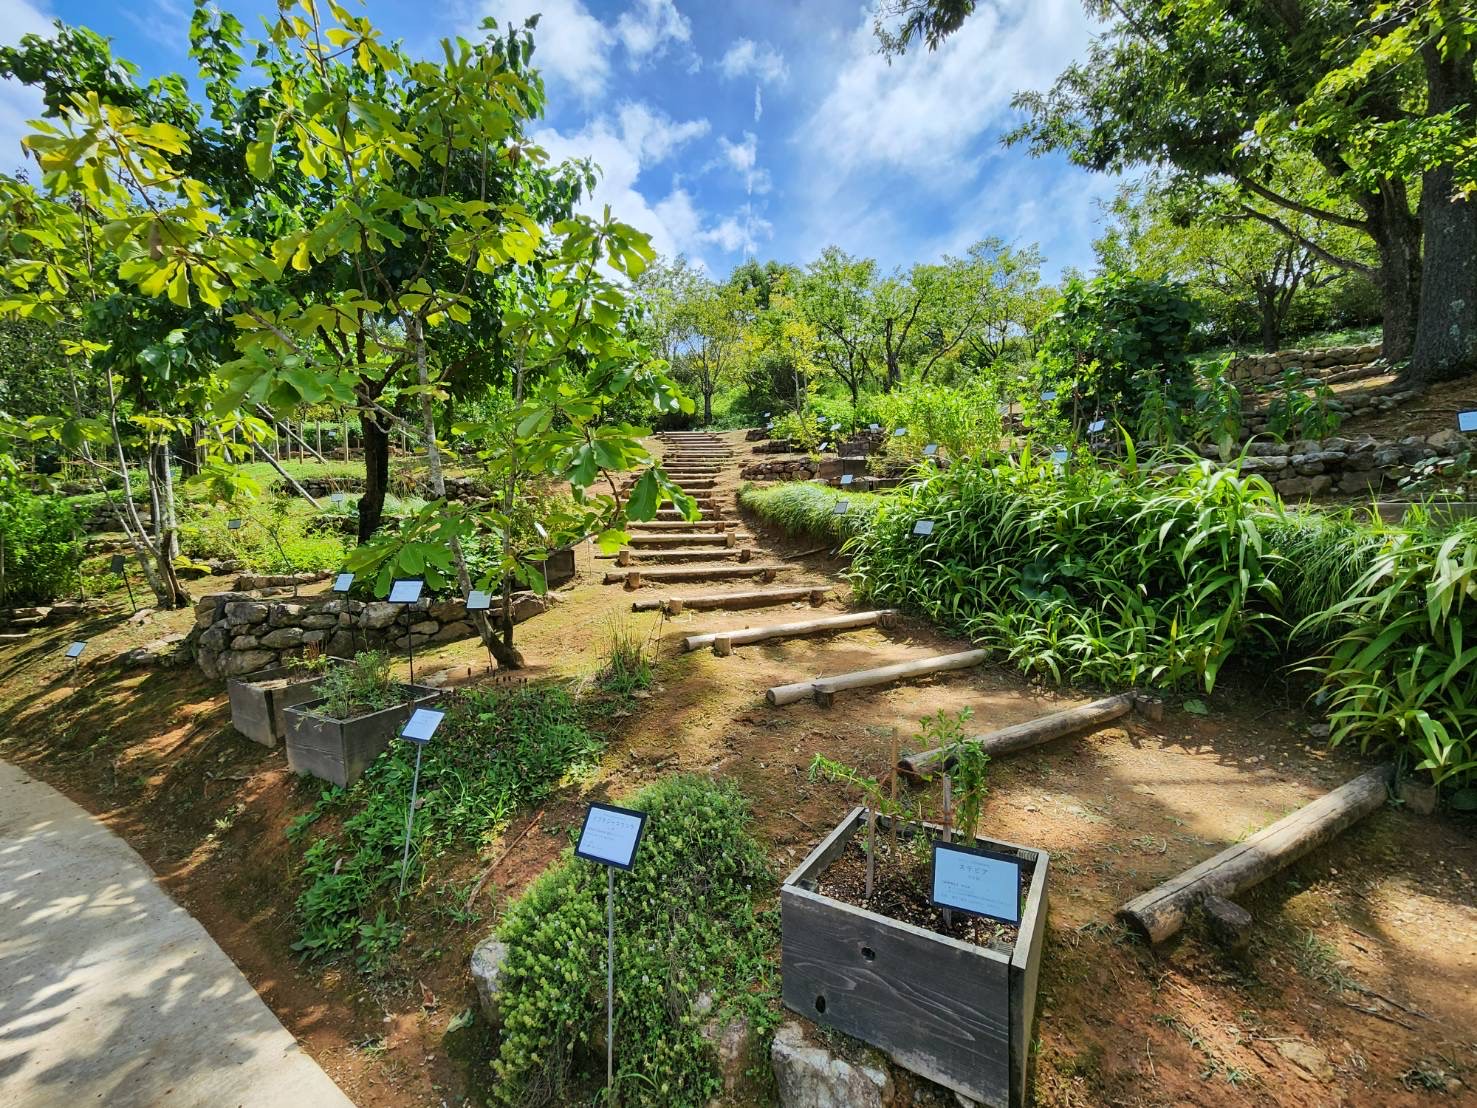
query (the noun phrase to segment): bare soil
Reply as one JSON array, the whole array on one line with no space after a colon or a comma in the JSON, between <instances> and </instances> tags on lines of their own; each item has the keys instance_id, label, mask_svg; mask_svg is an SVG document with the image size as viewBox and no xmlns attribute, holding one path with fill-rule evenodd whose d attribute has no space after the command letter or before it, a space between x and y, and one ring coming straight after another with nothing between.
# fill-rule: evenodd
<instances>
[{"instance_id":1,"label":"bare soil","mask_svg":"<svg viewBox=\"0 0 1477 1108\"><path fill-rule=\"evenodd\" d=\"M606 629L619 625L652 641L659 683L632 713L608 720L611 743L598 774L516 820L498 843L470 844L447 883L422 892L398 979L373 985L348 967L312 968L291 951L297 845L283 831L319 792L289 775L282 752L263 749L231 731L224 692L193 669L124 671L119 660L131 647L191 624L189 611L130 625L126 608L0 646L0 755L43 777L98 814L142 853L175 897L204 923L310 1053L365 1108L478 1102L486 1083L485 1043L476 1029L446 1034L453 1017L476 1004L467 969L470 948L493 926L500 908L563 850L587 799L615 799L676 770L730 777L748 794L778 877L795 867L856 802L842 787L808 780L808 765L817 751L877 775L886 771L895 729L906 741L926 714L972 707L977 730L1017 723L1096 695L1035 685L1014 671L990 666L888 688L838 694L834 707L765 705L769 685L961 649L963 644L925 623L739 647L730 658L681 651L685 634L792 621L808 604L731 613L631 614L632 597L750 589L750 582L628 592L598 583L607 564L581 548L578 578L554 608L518 628L530 680L589 677L598 667ZM1412 1105L1477 1102L1477 826L1471 819L1417 816L1393 804L1240 899L1258 921L1249 952L1225 955L1195 925L1157 949L1144 946L1113 920L1118 905L1363 771L1369 760L1311 737L1300 694L1275 671L1227 673L1202 717L1171 707L1160 724L1133 717L1082 738L1062 740L994 762L980 834L1049 851L1053 866L1036 1038L1035 1092L1038 1105ZM823 615L845 608L842 564L823 554L800 558L779 583L836 582ZM479 645L467 641L417 655L417 674L486 661ZM91 642L74 690L61 651L75 637ZM804 547L759 533L762 560L783 559ZM462 915L463 892L491 869L471 917ZM735 465L717 490L721 503L733 504Z\"/></svg>"}]
</instances>

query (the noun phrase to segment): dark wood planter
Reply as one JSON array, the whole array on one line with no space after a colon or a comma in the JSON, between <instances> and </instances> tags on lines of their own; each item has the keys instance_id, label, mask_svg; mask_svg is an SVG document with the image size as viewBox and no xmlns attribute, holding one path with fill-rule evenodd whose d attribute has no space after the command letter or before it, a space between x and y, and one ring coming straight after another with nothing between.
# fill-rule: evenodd
<instances>
[{"instance_id":1,"label":"dark wood planter","mask_svg":"<svg viewBox=\"0 0 1477 1108\"><path fill-rule=\"evenodd\" d=\"M272 749L286 736L285 708L316 698L316 685L322 674L310 674L283 665L227 680L232 726L244 736ZM277 685L278 680L300 673L300 679Z\"/></svg>"},{"instance_id":2,"label":"dark wood planter","mask_svg":"<svg viewBox=\"0 0 1477 1108\"><path fill-rule=\"evenodd\" d=\"M551 550L541 568L544 574L547 588L554 589L572 580L575 575L575 556L573 547L562 547Z\"/></svg>"},{"instance_id":3,"label":"dark wood planter","mask_svg":"<svg viewBox=\"0 0 1477 1108\"><path fill-rule=\"evenodd\" d=\"M290 768L296 773L308 774L342 787L353 784L381 752L387 748L415 708L429 705L441 697L442 690L421 685L399 687L406 699L392 707L347 720L337 720L315 714L315 709L324 702L321 697L284 709L286 724L286 750Z\"/></svg>"},{"instance_id":4,"label":"dark wood planter","mask_svg":"<svg viewBox=\"0 0 1477 1108\"><path fill-rule=\"evenodd\" d=\"M795 870L782 885L782 995L786 1006L817 1023L839 1030L882 1050L902 1067L994 1108L1019 1108L1029 1102L1029 1054L1044 933L1049 858L1046 852L981 838L980 846L1021 857L1030 877L1015 949L979 947L831 899L816 892L817 881L854 835L865 832L866 811L858 806Z\"/></svg>"}]
</instances>

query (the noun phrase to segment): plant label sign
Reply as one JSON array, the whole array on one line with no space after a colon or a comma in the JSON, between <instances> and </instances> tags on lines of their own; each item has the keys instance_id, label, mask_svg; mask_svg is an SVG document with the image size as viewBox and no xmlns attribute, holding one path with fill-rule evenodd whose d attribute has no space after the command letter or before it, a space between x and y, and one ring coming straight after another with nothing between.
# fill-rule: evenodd
<instances>
[{"instance_id":1,"label":"plant label sign","mask_svg":"<svg viewBox=\"0 0 1477 1108\"><path fill-rule=\"evenodd\" d=\"M923 452L924 456L928 457L932 457L937 455L939 449L937 444L932 443L925 445Z\"/></svg>"},{"instance_id":2,"label":"plant label sign","mask_svg":"<svg viewBox=\"0 0 1477 1108\"><path fill-rule=\"evenodd\" d=\"M491 606L491 596L487 591L475 590L468 596L465 607L469 611L488 610Z\"/></svg>"},{"instance_id":3,"label":"plant label sign","mask_svg":"<svg viewBox=\"0 0 1477 1108\"><path fill-rule=\"evenodd\" d=\"M400 579L392 582L392 586L388 598L389 602L410 604L416 602L420 597L425 582L420 579Z\"/></svg>"},{"instance_id":4,"label":"plant label sign","mask_svg":"<svg viewBox=\"0 0 1477 1108\"><path fill-rule=\"evenodd\" d=\"M349 572L337 574L334 580L332 591L336 593L347 593L350 589L354 581L355 575Z\"/></svg>"},{"instance_id":5,"label":"plant label sign","mask_svg":"<svg viewBox=\"0 0 1477 1108\"><path fill-rule=\"evenodd\" d=\"M1051 401L1056 399L1058 394L1055 390L1046 390L1041 393L1041 399L1044 401Z\"/></svg>"},{"instance_id":6,"label":"plant label sign","mask_svg":"<svg viewBox=\"0 0 1477 1108\"><path fill-rule=\"evenodd\" d=\"M1052 452L1051 458L1054 463L1058 465L1063 465L1069 460L1069 452L1064 448L1059 447Z\"/></svg>"},{"instance_id":7,"label":"plant label sign","mask_svg":"<svg viewBox=\"0 0 1477 1108\"><path fill-rule=\"evenodd\" d=\"M331 502L335 504L343 504L346 500L346 494L342 492L335 492L330 495Z\"/></svg>"},{"instance_id":8,"label":"plant label sign","mask_svg":"<svg viewBox=\"0 0 1477 1108\"><path fill-rule=\"evenodd\" d=\"M429 741L444 718L446 712L432 709L420 708L415 710L402 729L401 737L410 741L423 744Z\"/></svg>"},{"instance_id":9,"label":"plant label sign","mask_svg":"<svg viewBox=\"0 0 1477 1108\"><path fill-rule=\"evenodd\" d=\"M1013 925L1020 924L1020 895L1021 863L1019 859L1005 854L977 848L933 842L930 900L935 906L962 911Z\"/></svg>"},{"instance_id":10,"label":"plant label sign","mask_svg":"<svg viewBox=\"0 0 1477 1108\"><path fill-rule=\"evenodd\" d=\"M239 530L242 526L244 522L240 519L229 519L227 522L227 528L232 531Z\"/></svg>"},{"instance_id":11,"label":"plant label sign","mask_svg":"<svg viewBox=\"0 0 1477 1108\"><path fill-rule=\"evenodd\" d=\"M594 802L588 808L575 850L575 856L611 867L628 870L632 868L639 843L643 834L647 817L646 813Z\"/></svg>"},{"instance_id":12,"label":"plant label sign","mask_svg":"<svg viewBox=\"0 0 1477 1108\"><path fill-rule=\"evenodd\" d=\"M117 554L110 559L110 572L114 574L121 574L125 571L126 565L125 555Z\"/></svg>"},{"instance_id":13,"label":"plant label sign","mask_svg":"<svg viewBox=\"0 0 1477 1108\"><path fill-rule=\"evenodd\" d=\"M1095 433L1102 432L1105 428L1105 419L1097 419L1088 424L1088 429L1089 433Z\"/></svg>"},{"instance_id":14,"label":"plant label sign","mask_svg":"<svg viewBox=\"0 0 1477 1108\"><path fill-rule=\"evenodd\" d=\"M905 436L907 432L906 428L899 428L893 431L893 437L900 437Z\"/></svg>"},{"instance_id":15,"label":"plant label sign","mask_svg":"<svg viewBox=\"0 0 1477 1108\"><path fill-rule=\"evenodd\" d=\"M70 659L78 659L87 645L85 641L74 641L68 647L64 655Z\"/></svg>"},{"instance_id":16,"label":"plant label sign","mask_svg":"<svg viewBox=\"0 0 1477 1108\"><path fill-rule=\"evenodd\" d=\"M849 501L845 500L838 500L833 510L833 514L840 515L846 514L849 510Z\"/></svg>"},{"instance_id":17,"label":"plant label sign","mask_svg":"<svg viewBox=\"0 0 1477 1108\"><path fill-rule=\"evenodd\" d=\"M912 530L912 534L926 536L932 534L934 529L934 521L921 519L915 522Z\"/></svg>"},{"instance_id":18,"label":"plant label sign","mask_svg":"<svg viewBox=\"0 0 1477 1108\"><path fill-rule=\"evenodd\" d=\"M840 480L840 484L843 486L851 485L854 481L854 475L850 474L844 474Z\"/></svg>"},{"instance_id":19,"label":"plant label sign","mask_svg":"<svg viewBox=\"0 0 1477 1108\"><path fill-rule=\"evenodd\" d=\"M868 426L870 431L875 432L881 430L880 425L876 423L872 423Z\"/></svg>"},{"instance_id":20,"label":"plant label sign","mask_svg":"<svg viewBox=\"0 0 1477 1108\"><path fill-rule=\"evenodd\" d=\"M1458 413L1458 427L1461 432L1477 432L1477 410Z\"/></svg>"}]
</instances>

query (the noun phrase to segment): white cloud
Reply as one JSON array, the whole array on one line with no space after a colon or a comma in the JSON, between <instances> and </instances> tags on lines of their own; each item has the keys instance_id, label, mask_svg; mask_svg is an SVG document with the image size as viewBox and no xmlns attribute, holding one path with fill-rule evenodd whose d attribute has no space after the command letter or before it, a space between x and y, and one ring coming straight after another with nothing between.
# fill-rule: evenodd
<instances>
[{"instance_id":1,"label":"white cloud","mask_svg":"<svg viewBox=\"0 0 1477 1108\"><path fill-rule=\"evenodd\" d=\"M692 141L708 133L707 119L676 121L642 102L625 102L611 114L603 114L587 122L577 133L566 134L549 127L532 134L533 140L546 148L554 159L589 157L601 168L601 179L581 207L596 214L608 203L616 217L651 235L654 248L667 257L685 253L699 262L702 249L714 245L727 252L738 248L769 228L762 221L731 219L715 222L697 207L690 193L674 178L662 199L654 203L646 198L651 189L644 177Z\"/></svg>"},{"instance_id":2,"label":"white cloud","mask_svg":"<svg viewBox=\"0 0 1477 1108\"><path fill-rule=\"evenodd\" d=\"M637 68L649 57L662 55L668 42L688 43L691 36L690 21L677 10L674 0L636 0L635 4L620 16L616 23L615 31L626 48L632 67Z\"/></svg>"},{"instance_id":3,"label":"white cloud","mask_svg":"<svg viewBox=\"0 0 1477 1108\"><path fill-rule=\"evenodd\" d=\"M860 21L836 64L830 89L805 125L800 141L831 170L856 171L895 166L941 181L969 178L980 166L972 152L981 136L1002 128L1010 117L1010 99L1019 90L1045 86L1087 46L1093 26L1078 0L1041 0L1017 8L1015 16L1003 16L999 8L983 5L936 51L918 48L891 62L877 54L870 15Z\"/></svg>"},{"instance_id":4,"label":"white cloud","mask_svg":"<svg viewBox=\"0 0 1477 1108\"><path fill-rule=\"evenodd\" d=\"M610 71L610 51L616 39L611 30L593 16L580 0L482 0L476 21L489 16L520 26L531 15L540 14L541 18L534 34L535 49L531 63L552 82L564 85L585 101L591 101L604 90Z\"/></svg>"},{"instance_id":5,"label":"white cloud","mask_svg":"<svg viewBox=\"0 0 1477 1108\"><path fill-rule=\"evenodd\" d=\"M43 109L43 102L39 92L16 81L8 79L0 82L0 173L12 173L26 163L19 140L31 130L27 122L40 116ZM22 0L0 0L0 45L15 46L24 35L32 33L48 37L54 32L51 24L54 16L44 8ZM36 180L34 163L30 164L32 179Z\"/></svg>"},{"instance_id":6,"label":"white cloud","mask_svg":"<svg viewBox=\"0 0 1477 1108\"><path fill-rule=\"evenodd\" d=\"M733 43L725 53L719 64L720 71L724 77L732 79L751 74L759 82L777 83L784 80L788 70L783 56L774 48L766 43L758 43L746 38L740 38Z\"/></svg>"}]
</instances>

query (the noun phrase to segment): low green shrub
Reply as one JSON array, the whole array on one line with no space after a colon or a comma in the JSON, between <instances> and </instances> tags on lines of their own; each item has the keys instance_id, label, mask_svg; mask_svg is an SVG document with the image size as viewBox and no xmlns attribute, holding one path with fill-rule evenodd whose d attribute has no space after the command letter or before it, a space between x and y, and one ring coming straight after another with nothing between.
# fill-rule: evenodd
<instances>
[{"instance_id":1,"label":"low green shrub","mask_svg":"<svg viewBox=\"0 0 1477 1108\"><path fill-rule=\"evenodd\" d=\"M616 875L615 1051L619 1102L627 1105L703 1105L722 1090L711 1046L700 1034L704 1022L743 1017L767 1036L777 1018L776 919L755 905L773 890L763 850L748 832L749 807L733 785L691 776L673 776L650 786L627 803L650 816L633 870ZM494 1066L498 1101L518 1107L589 1102L604 1074L605 968L606 875L603 867L568 856L545 873L509 909L497 934L509 946L500 993L503 1027ZM696 1003L704 992L714 1001L705 1014Z\"/></svg>"},{"instance_id":2,"label":"low green shrub","mask_svg":"<svg viewBox=\"0 0 1477 1108\"><path fill-rule=\"evenodd\" d=\"M307 502L295 497L270 497L234 505L181 504L179 538L182 553L196 560L217 559L235 561L248 570L264 573L280 573L336 570L343 565L349 540L345 535L314 526L316 514ZM231 519L242 519L242 526L233 530L227 525Z\"/></svg>"},{"instance_id":3,"label":"low green shrub","mask_svg":"<svg viewBox=\"0 0 1477 1108\"><path fill-rule=\"evenodd\" d=\"M412 881L429 861L455 845L473 849L501 831L519 808L544 800L567 776L592 767L603 743L586 725L577 703L562 686L543 685L514 689L478 689L453 704L435 739L424 748L411 855ZM300 873L304 888L296 902L299 936L293 948L311 959L330 959L356 953L361 970L377 970L398 942L401 909L395 900L415 756L411 742L395 742L350 789L326 788L317 803L289 829L289 836L299 840L324 817L337 818L331 830L313 837L303 854Z\"/></svg>"},{"instance_id":4,"label":"low green shrub","mask_svg":"<svg viewBox=\"0 0 1477 1108\"><path fill-rule=\"evenodd\" d=\"M812 539L819 542L839 542L867 528L876 514L888 500L887 496L862 492L853 492L807 482L791 482L762 487L747 483L739 492L739 507L794 538ZM837 502L845 500L849 509L840 515L836 510Z\"/></svg>"},{"instance_id":5,"label":"low green shrub","mask_svg":"<svg viewBox=\"0 0 1477 1108\"><path fill-rule=\"evenodd\" d=\"M1003 433L999 405L1002 399L989 385L977 378L972 378L954 387L936 387L915 383L874 399L880 424L890 432L902 430L903 435L889 434L885 442L886 456L911 460L921 459L926 445L936 443L949 458L982 457L998 451Z\"/></svg>"},{"instance_id":6,"label":"low green shrub","mask_svg":"<svg viewBox=\"0 0 1477 1108\"><path fill-rule=\"evenodd\" d=\"M44 604L60 596L77 590L84 546L77 537L77 524L71 507L60 498L36 496L15 481L0 476L0 604L11 606Z\"/></svg>"}]
</instances>

